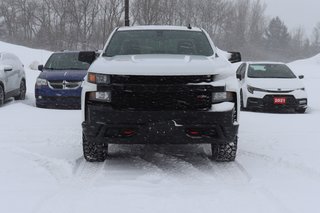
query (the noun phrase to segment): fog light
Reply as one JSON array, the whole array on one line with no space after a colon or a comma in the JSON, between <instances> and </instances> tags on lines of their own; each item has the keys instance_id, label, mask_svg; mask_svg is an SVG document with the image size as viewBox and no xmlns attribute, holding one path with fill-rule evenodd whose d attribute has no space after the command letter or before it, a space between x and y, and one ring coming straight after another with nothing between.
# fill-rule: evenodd
<instances>
[{"instance_id":1,"label":"fog light","mask_svg":"<svg viewBox=\"0 0 320 213\"><path fill-rule=\"evenodd\" d=\"M233 101L233 93L231 92L216 92L212 93L212 103L219 103L227 101Z\"/></svg>"},{"instance_id":2,"label":"fog light","mask_svg":"<svg viewBox=\"0 0 320 213\"><path fill-rule=\"evenodd\" d=\"M307 104L307 100L301 100L300 99L299 104L303 104L301 105L306 104Z\"/></svg>"},{"instance_id":3,"label":"fog light","mask_svg":"<svg viewBox=\"0 0 320 213\"><path fill-rule=\"evenodd\" d=\"M90 100L100 101L105 102L111 102L112 98L111 97L111 92L109 91L107 92L91 92L89 95Z\"/></svg>"}]
</instances>

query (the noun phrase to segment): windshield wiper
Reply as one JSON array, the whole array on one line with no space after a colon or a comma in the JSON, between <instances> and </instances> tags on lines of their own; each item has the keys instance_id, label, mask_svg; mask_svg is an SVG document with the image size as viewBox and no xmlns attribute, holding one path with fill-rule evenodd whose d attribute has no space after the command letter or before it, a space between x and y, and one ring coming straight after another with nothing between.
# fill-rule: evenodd
<instances>
[{"instance_id":1,"label":"windshield wiper","mask_svg":"<svg viewBox=\"0 0 320 213\"><path fill-rule=\"evenodd\" d=\"M52 68L44 67L44 69L49 70L63 70L65 69L59 68Z\"/></svg>"},{"instance_id":2,"label":"windshield wiper","mask_svg":"<svg viewBox=\"0 0 320 213\"><path fill-rule=\"evenodd\" d=\"M64 68L64 70L87 70L84 68Z\"/></svg>"}]
</instances>

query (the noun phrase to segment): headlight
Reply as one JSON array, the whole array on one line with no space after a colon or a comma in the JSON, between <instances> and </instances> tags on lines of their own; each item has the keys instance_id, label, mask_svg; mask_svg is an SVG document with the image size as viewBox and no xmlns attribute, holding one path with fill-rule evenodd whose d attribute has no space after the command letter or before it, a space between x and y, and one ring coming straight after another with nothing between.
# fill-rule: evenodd
<instances>
[{"instance_id":1,"label":"headlight","mask_svg":"<svg viewBox=\"0 0 320 213\"><path fill-rule=\"evenodd\" d=\"M264 89L262 89L254 87L247 85L248 92L252 94L256 91L262 92L266 92L266 90Z\"/></svg>"},{"instance_id":2,"label":"headlight","mask_svg":"<svg viewBox=\"0 0 320 213\"><path fill-rule=\"evenodd\" d=\"M234 101L234 96L232 92L214 92L216 93L212 93L212 103L218 103L230 101L230 102Z\"/></svg>"},{"instance_id":3,"label":"headlight","mask_svg":"<svg viewBox=\"0 0 320 213\"><path fill-rule=\"evenodd\" d=\"M300 90L305 91L305 88L299 88L296 90Z\"/></svg>"},{"instance_id":4,"label":"headlight","mask_svg":"<svg viewBox=\"0 0 320 213\"><path fill-rule=\"evenodd\" d=\"M112 99L111 92L109 91L105 92L90 92L89 95L89 100L95 101L108 102L110 103Z\"/></svg>"},{"instance_id":5,"label":"headlight","mask_svg":"<svg viewBox=\"0 0 320 213\"><path fill-rule=\"evenodd\" d=\"M96 84L110 84L110 75L100 74L92 73L88 73L88 82Z\"/></svg>"},{"instance_id":6,"label":"headlight","mask_svg":"<svg viewBox=\"0 0 320 213\"><path fill-rule=\"evenodd\" d=\"M46 79L38 78L37 77L36 84L38 86L47 86L48 82Z\"/></svg>"}]
</instances>

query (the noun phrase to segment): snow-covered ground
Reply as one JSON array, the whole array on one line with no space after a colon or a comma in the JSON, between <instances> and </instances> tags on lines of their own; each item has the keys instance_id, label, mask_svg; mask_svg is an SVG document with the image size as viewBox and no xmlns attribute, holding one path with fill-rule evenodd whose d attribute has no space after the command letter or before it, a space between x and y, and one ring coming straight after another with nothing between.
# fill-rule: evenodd
<instances>
[{"instance_id":1,"label":"snow-covered ground","mask_svg":"<svg viewBox=\"0 0 320 213\"><path fill-rule=\"evenodd\" d=\"M319 204L320 184L320 133L319 129L320 111L320 56L289 64L295 71L305 75L305 82L309 96L309 108L306 114L282 114L241 112L241 120L239 148L237 160L233 163L216 163L209 160L210 151L208 146L115 146L111 146L111 158L103 163L88 163L82 158L81 137L81 113L77 110L60 110L40 109L35 107L33 89L38 71L27 69L34 59L42 63L49 57L50 52L29 49L0 42L0 51L13 52L21 58L26 67L28 86L27 99L23 101L8 101L0 110L0 212L21 213L60 213L127 212L148 213L181 212L185 213L204 212L285 213L317 212L320 210Z\"/></svg>"}]
</instances>

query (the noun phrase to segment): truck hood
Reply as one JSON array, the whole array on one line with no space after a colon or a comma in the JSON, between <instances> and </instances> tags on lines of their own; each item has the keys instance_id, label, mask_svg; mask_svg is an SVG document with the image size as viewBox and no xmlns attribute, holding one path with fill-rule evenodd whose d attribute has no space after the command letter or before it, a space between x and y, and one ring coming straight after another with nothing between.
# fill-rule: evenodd
<instances>
[{"instance_id":1,"label":"truck hood","mask_svg":"<svg viewBox=\"0 0 320 213\"><path fill-rule=\"evenodd\" d=\"M89 72L108 74L115 75L141 75L158 76L191 75L211 75L224 73L228 72L233 73L231 65L225 58L219 57L213 57L181 55L161 55L155 54L153 55L130 55L110 57L100 57L89 67Z\"/></svg>"},{"instance_id":2,"label":"truck hood","mask_svg":"<svg viewBox=\"0 0 320 213\"><path fill-rule=\"evenodd\" d=\"M273 78L271 79L261 78L263 79L257 78L249 78L247 82L250 86L263 89L270 90L276 90L280 89L285 90L293 90L303 88L304 86L303 82L299 79L298 78L290 79Z\"/></svg>"},{"instance_id":3,"label":"truck hood","mask_svg":"<svg viewBox=\"0 0 320 213\"><path fill-rule=\"evenodd\" d=\"M58 80L56 81L63 80L82 81L86 75L88 71L84 70L44 70L39 76L39 78L45 79L51 81Z\"/></svg>"}]
</instances>

